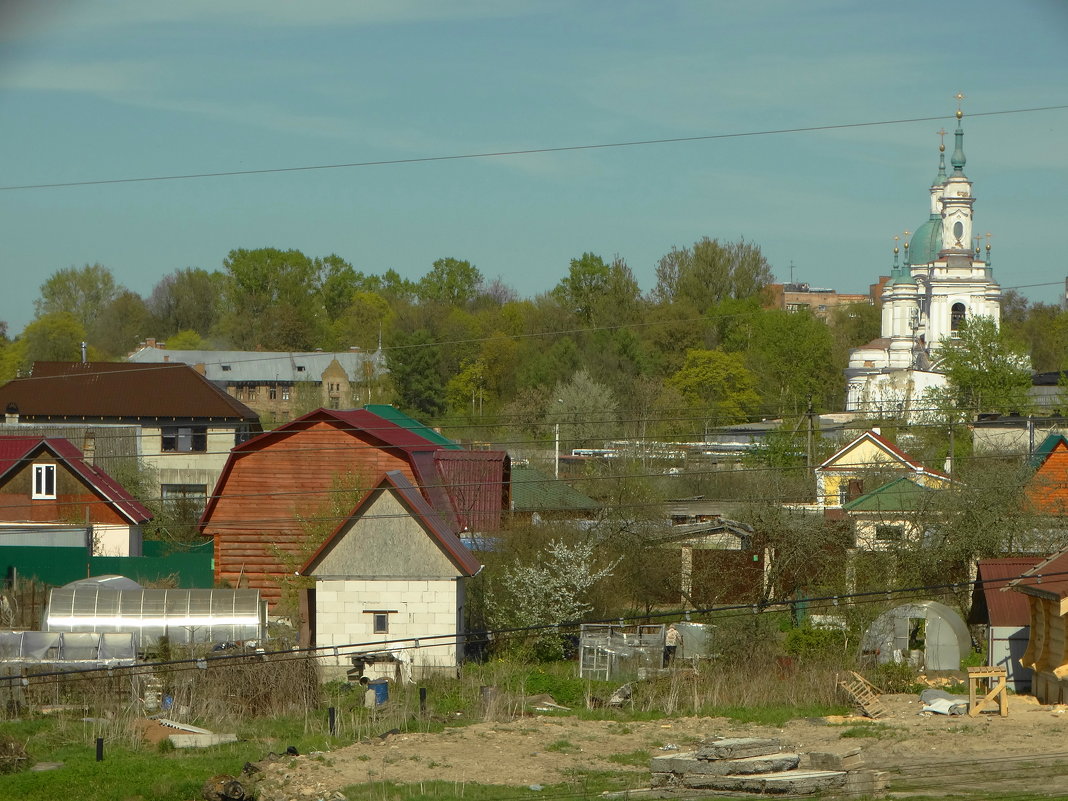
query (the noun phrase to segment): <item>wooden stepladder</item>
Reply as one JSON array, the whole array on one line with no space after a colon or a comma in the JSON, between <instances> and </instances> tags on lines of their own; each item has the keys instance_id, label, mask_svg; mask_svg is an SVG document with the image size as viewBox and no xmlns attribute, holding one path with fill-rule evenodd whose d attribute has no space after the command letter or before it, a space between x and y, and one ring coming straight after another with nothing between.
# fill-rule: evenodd
<instances>
[{"instance_id":1,"label":"wooden stepladder","mask_svg":"<svg viewBox=\"0 0 1068 801\"><path fill-rule=\"evenodd\" d=\"M879 690L860 674L851 670L848 675L839 679L838 684L850 697L853 701L863 712L866 716L875 719L887 713L881 703Z\"/></svg>"},{"instance_id":2,"label":"wooden stepladder","mask_svg":"<svg viewBox=\"0 0 1068 801\"><path fill-rule=\"evenodd\" d=\"M991 701L996 701L998 705L1000 716L1005 718L1008 714L1007 673L1005 667L982 666L968 668L969 692L969 701L968 716L977 717L986 704ZM980 683L984 684L988 690L982 698L977 698L980 688Z\"/></svg>"}]
</instances>

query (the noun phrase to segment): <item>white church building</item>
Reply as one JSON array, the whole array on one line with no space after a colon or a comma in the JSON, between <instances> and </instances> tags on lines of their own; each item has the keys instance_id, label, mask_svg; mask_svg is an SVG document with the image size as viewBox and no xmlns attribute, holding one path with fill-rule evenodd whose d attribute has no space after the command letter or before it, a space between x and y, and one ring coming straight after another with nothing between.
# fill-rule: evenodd
<instances>
[{"instance_id":1,"label":"white church building","mask_svg":"<svg viewBox=\"0 0 1068 801\"><path fill-rule=\"evenodd\" d=\"M883 286L881 337L851 351L846 375L847 383L846 410L878 416L911 418L922 408L925 389L946 385L946 376L939 371L939 347L944 338L953 338L964 320L981 315L1000 321L1001 288L993 279L988 242L984 262L973 224L974 197L971 183L964 173L962 112L958 109L954 151L950 160L952 172L946 175L944 144L940 146L939 171L930 188L930 216L904 245L904 266L898 266L898 247L894 249L894 264L889 281Z\"/></svg>"}]
</instances>

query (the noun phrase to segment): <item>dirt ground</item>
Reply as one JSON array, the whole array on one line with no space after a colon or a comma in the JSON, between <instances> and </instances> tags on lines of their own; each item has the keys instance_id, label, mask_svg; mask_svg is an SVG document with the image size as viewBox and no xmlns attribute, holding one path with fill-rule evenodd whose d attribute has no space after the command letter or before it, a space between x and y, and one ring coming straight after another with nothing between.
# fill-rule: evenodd
<instances>
[{"instance_id":1,"label":"dirt ground","mask_svg":"<svg viewBox=\"0 0 1068 801\"><path fill-rule=\"evenodd\" d=\"M639 722L588 721L536 714L506 722L487 722L437 733L395 734L318 755L307 755L264 766L259 790L264 801L312 796L325 798L349 785L385 781L408 783L436 780L526 787L567 782L583 771L628 771L633 777L631 787L649 787L648 757L688 750L698 741L715 736L780 737L785 749L799 752L861 750L867 768L888 772L892 789L904 795L942 796L954 791L974 793L977 797L996 792L1068 797L1068 709L1040 705L1030 696L1011 696L1008 718L986 711L976 718L923 714L918 695L885 695L882 700L889 713L876 724L865 718L816 718L792 721L780 728L738 723L723 718L684 718Z\"/></svg>"}]
</instances>

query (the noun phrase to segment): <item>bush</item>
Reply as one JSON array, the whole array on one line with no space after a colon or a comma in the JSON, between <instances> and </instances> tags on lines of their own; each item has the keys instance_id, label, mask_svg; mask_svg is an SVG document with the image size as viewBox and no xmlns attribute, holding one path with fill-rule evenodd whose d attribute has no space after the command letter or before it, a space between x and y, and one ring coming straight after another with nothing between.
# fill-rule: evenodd
<instances>
[{"instance_id":1,"label":"bush","mask_svg":"<svg viewBox=\"0 0 1068 801\"><path fill-rule=\"evenodd\" d=\"M846 651L847 642L845 631L834 629L816 628L808 626L788 630L785 639L784 648L787 653L802 659L811 660L823 660L842 656Z\"/></svg>"}]
</instances>

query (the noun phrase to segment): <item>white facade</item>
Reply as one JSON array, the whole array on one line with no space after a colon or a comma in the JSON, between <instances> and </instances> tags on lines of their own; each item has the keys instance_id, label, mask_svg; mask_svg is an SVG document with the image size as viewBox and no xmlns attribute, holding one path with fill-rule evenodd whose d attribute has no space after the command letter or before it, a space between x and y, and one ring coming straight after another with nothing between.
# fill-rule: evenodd
<instances>
[{"instance_id":1,"label":"white facade","mask_svg":"<svg viewBox=\"0 0 1068 801\"><path fill-rule=\"evenodd\" d=\"M940 148L940 169L930 189L930 217L904 246L904 265L899 268L897 247L890 281L883 287L881 338L851 352L848 368L846 410L879 415L910 417L922 408L921 400L926 389L946 385L946 377L938 370L938 356L942 341L953 338L964 319L981 316L1000 322L1001 287L993 280L988 243L985 260L974 234L973 208L975 201L970 180L964 175L963 132L959 110L951 175L945 175L944 147Z\"/></svg>"},{"instance_id":2,"label":"white facade","mask_svg":"<svg viewBox=\"0 0 1068 801\"><path fill-rule=\"evenodd\" d=\"M406 663L416 675L439 671L455 671L460 659L464 586L459 578L429 580L321 579L317 581L315 598L316 610L315 623L316 647L328 649L321 662L326 678L342 678L353 665L352 657L371 652L393 654L397 662L376 660L364 670L366 676L394 678L398 665L404 673ZM387 632L375 632L376 618L381 623L384 614ZM339 649L336 655L329 651L332 646Z\"/></svg>"}]
</instances>

